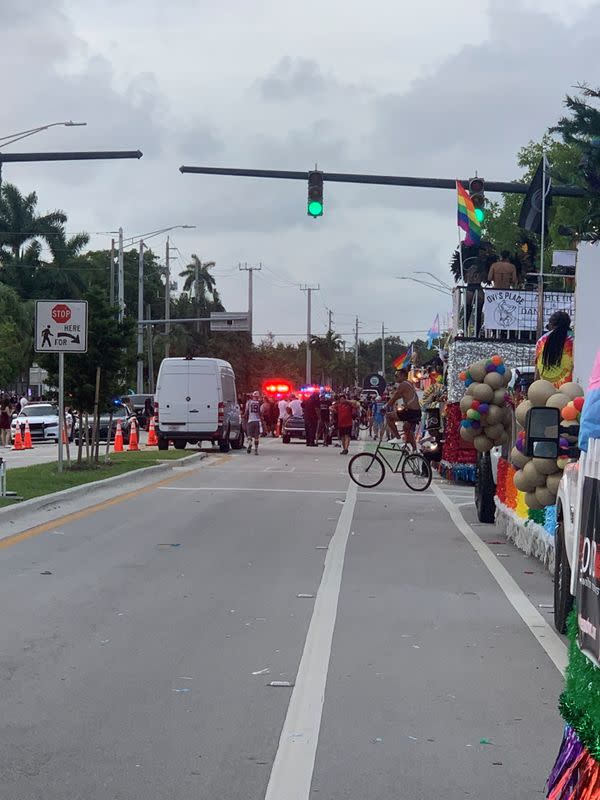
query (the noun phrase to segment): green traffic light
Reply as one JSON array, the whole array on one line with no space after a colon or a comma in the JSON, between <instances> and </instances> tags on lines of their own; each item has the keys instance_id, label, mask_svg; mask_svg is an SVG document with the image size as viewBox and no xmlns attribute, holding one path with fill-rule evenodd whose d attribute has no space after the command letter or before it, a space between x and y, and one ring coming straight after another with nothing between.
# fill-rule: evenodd
<instances>
[{"instance_id":1,"label":"green traffic light","mask_svg":"<svg viewBox=\"0 0 600 800\"><path fill-rule=\"evenodd\" d=\"M313 200L308 203L308 214L313 217L321 216L323 213L323 205L321 202Z\"/></svg>"},{"instance_id":2,"label":"green traffic light","mask_svg":"<svg viewBox=\"0 0 600 800\"><path fill-rule=\"evenodd\" d=\"M476 208L475 211L475 215L477 220L480 224L483 223L485 217L485 213L484 209L480 208Z\"/></svg>"}]
</instances>

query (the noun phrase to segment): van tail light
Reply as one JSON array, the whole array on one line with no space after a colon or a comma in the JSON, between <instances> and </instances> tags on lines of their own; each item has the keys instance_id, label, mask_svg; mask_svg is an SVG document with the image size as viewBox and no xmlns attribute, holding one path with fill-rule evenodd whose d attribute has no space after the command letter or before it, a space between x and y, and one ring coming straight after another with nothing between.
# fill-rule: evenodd
<instances>
[{"instance_id":1,"label":"van tail light","mask_svg":"<svg viewBox=\"0 0 600 800\"><path fill-rule=\"evenodd\" d=\"M154 413L155 423L159 423L159 404L155 400L154 405Z\"/></svg>"},{"instance_id":2,"label":"van tail light","mask_svg":"<svg viewBox=\"0 0 600 800\"><path fill-rule=\"evenodd\" d=\"M224 410L225 406L224 402L219 402L218 405L218 423L221 424L224 422Z\"/></svg>"}]
</instances>

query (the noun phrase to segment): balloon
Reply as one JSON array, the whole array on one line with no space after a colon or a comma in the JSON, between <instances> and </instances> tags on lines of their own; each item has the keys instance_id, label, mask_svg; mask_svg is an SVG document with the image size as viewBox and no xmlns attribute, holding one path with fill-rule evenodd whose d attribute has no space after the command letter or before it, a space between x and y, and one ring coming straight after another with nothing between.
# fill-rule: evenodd
<instances>
[{"instance_id":1,"label":"balloon","mask_svg":"<svg viewBox=\"0 0 600 800\"><path fill-rule=\"evenodd\" d=\"M559 470L564 470L564 469L570 461L570 458L567 456L559 456L559 457L556 462L557 466L558 466Z\"/></svg>"},{"instance_id":2,"label":"balloon","mask_svg":"<svg viewBox=\"0 0 600 800\"><path fill-rule=\"evenodd\" d=\"M484 405L487 405L487 411L485 412L487 415L487 423L490 425L500 424L504 424L504 418L503 409L502 409L495 405L491 405L483 404L480 408L480 412L484 414L483 409Z\"/></svg>"},{"instance_id":3,"label":"balloon","mask_svg":"<svg viewBox=\"0 0 600 800\"><path fill-rule=\"evenodd\" d=\"M546 485L548 489L556 495L558 491L560 481L562 478L562 473L563 472L559 471L547 477Z\"/></svg>"},{"instance_id":4,"label":"balloon","mask_svg":"<svg viewBox=\"0 0 600 800\"><path fill-rule=\"evenodd\" d=\"M575 398L574 397L573 403L578 412L581 412L583 408L584 404L584 397L580 396L579 396Z\"/></svg>"},{"instance_id":5,"label":"balloon","mask_svg":"<svg viewBox=\"0 0 600 800\"><path fill-rule=\"evenodd\" d=\"M508 395L505 388L501 387L494 391L493 396L493 403L498 406L502 407L505 406L508 399Z\"/></svg>"},{"instance_id":6,"label":"balloon","mask_svg":"<svg viewBox=\"0 0 600 800\"><path fill-rule=\"evenodd\" d=\"M528 507L532 510L543 510L544 506L537 498L536 493L525 493L525 502Z\"/></svg>"},{"instance_id":7,"label":"balloon","mask_svg":"<svg viewBox=\"0 0 600 800\"><path fill-rule=\"evenodd\" d=\"M546 407L562 409L569 403L569 398L564 394L557 392L548 399L546 403Z\"/></svg>"},{"instance_id":8,"label":"balloon","mask_svg":"<svg viewBox=\"0 0 600 800\"><path fill-rule=\"evenodd\" d=\"M503 361L502 357L498 355L495 355L491 357L491 362L496 366L503 366Z\"/></svg>"},{"instance_id":9,"label":"balloon","mask_svg":"<svg viewBox=\"0 0 600 800\"><path fill-rule=\"evenodd\" d=\"M486 414L489 412L490 406L488 403L481 402L481 403L478 401L474 401L478 403L478 409L481 414Z\"/></svg>"},{"instance_id":10,"label":"balloon","mask_svg":"<svg viewBox=\"0 0 600 800\"><path fill-rule=\"evenodd\" d=\"M464 382L465 381L467 377L467 373L465 371L461 371L459 374L459 380Z\"/></svg>"},{"instance_id":11,"label":"balloon","mask_svg":"<svg viewBox=\"0 0 600 800\"><path fill-rule=\"evenodd\" d=\"M480 414L477 410L473 409L469 409L466 415L468 420L479 420L480 418Z\"/></svg>"},{"instance_id":12,"label":"balloon","mask_svg":"<svg viewBox=\"0 0 600 800\"><path fill-rule=\"evenodd\" d=\"M465 382L465 384L468 388L473 382L473 380L471 378L467 378Z\"/></svg>"},{"instance_id":13,"label":"balloon","mask_svg":"<svg viewBox=\"0 0 600 800\"><path fill-rule=\"evenodd\" d=\"M504 426L500 424L494 425L485 425L485 435L494 441L498 440L503 435L504 431Z\"/></svg>"},{"instance_id":14,"label":"balloon","mask_svg":"<svg viewBox=\"0 0 600 800\"><path fill-rule=\"evenodd\" d=\"M494 371L487 374L483 382L494 390L497 390L503 387L503 377Z\"/></svg>"},{"instance_id":15,"label":"balloon","mask_svg":"<svg viewBox=\"0 0 600 800\"><path fill-rule=\"evenodd\" d=\"M491 362L486 365L486 372L488 373L492 373L496 371L496 366L492 363Z\"/></svg>"},{"instance_id":16,"label":"balloon","mask_svg":"<svg viewBox=\"0 0 600 800\"><path fill-rule=\"evenodd\" d=\"M532 483L524 473L523 469L519 469L515 474L513 480L515 486L519 491L526 492L534 492L536 487L534 483Z\"/></svg>"},{"instance_id":17,"label":"balloon","mask_svg":"<svg viewBox=\"0 0 600 800\"><path fill-rule=\"evenodd\" d=\"M570 443L568 439L565 437L561 436L559 440L559 447L562 449L566 449L568 448Z\"/></svg>"},{"instance_id":18,"label":"balloon","mask_svg":"<svg viewBox=\"0 0 600 800\"><path fill-rule=\"evenodd\" d=\"M492 449L494 443L487 436L480 434L474 439L473 443L476 450L483 453L488 451Z\"/></svg>"},{"instance_id":19,"label":"balloon","mask_svg":"<svg viewBox=\"0 0 600 800\"><path fill-rule=\"evenodd\" d=\"M535 461L540 459L535 459L524 466L523 473L529 483L534 486L545 486L546 482L546 475L539 471L536 467ZM555 469L554 461L549 462L551 463Z\"/></svg>"},{"instance_id":20,"label":"balloon","mask_svg":"<svg viewBox=\"0 0 600 800\"><path fill-rule=\"evenodd\" d=\"M469 371L472 377L475 381L479 382L483 381L486 374L486 360L481 360L476 362L469 367Z\"/></svg>"},{"instance_id":21,"label":"balloon","mask_svg":"<svg viewBox=\"0 0 600 800\"><path fill-rule=\"evenodd\" d=\"M536 487L535 493L536 499L544 506L554 505L556 501L556 493L551 492L546 486Z\"/></svg>"},{"instance_id":22,"label":"balloon","mask_svg":"<svg viewBox=\"0 0 600 800\"><path fill-rule=\"evenodd\" d=\"M575 399L576 397L580 397L584 396L584 391L578 383L574 382L569 382L562 385L559 389L560 393L566 394L570 399Z\"/></svg>"},{"instance_id":23,"label":"balloon","mask_svg":"<svg viewBox=\"0 0 600 800\"><path fill-rule=\"evenodd\" d=\"M553 384L545 380L537 380L532 383L528 391L528 398L534 407L540 407L545 406L548 399L557 392Z\"/></svg>"},{"instance_id":24,"label":"balloon","mask_svg":"<svg viewBox=\"0 0 600 800\"><path fill-rule=\"evenodd\" d=\"M533 458L532 463L538 473L542 474L547 476L556 472L556 461L552 459Z\"/></svg>"},{"instance_id":25,"label":"balloon","mask_svg":"<svg viewBox=\"0 0 600 800\"><path fill-rule=\"evenodd\" d=\"M524 453L525 451L525 440L523 439L517 439L516 441L516 445L515 445L517 449L520 453Z\"/></svg>"},{"instance_id":26,"label":"balloon","mask_svg":"<svg viewBox=\"0 0 600 800\"><path fill-rule=\"evenodd\" d=\"M532 406L531 401L527 400L523 400L519 405L516 410L515 416L517 421L521 426L525 427L527 422L527 415Z\"/></svg>"},{"instance_id":27,"label":"balloon","mask_svg":"<svg viewBox=\"0 0 600 800\"><path fill-rule=\"evenodd\" d=\"M481 424L480 420L473 420L471 423L471 427L474 429L478 430L481 428Z\"/></svg>"},{"instance_id":28,"label":"balloon","mask_svg":"<svg viewBox=\"0 0 600 800\"><path fill-rule=\"evenodd\" d=\"M578 415L577 409L575 407L570 401L569 404L562 409L561 414L562 419L569 421L573 421L577 419Z\"/></svg>"},{"instance_id":29,"label":"balloon","mask_svg":"<svg viewBox=\"0 0 600 800\"><path fill-rule=\"evenodd\" d=\"M463 419L460 424L462 428L467 428L471 427L471 420L467 419Z\"/></svg>"},{"instance_id":30,"label":"balloon","mask_svg":"<svg viewBox=\"0 0 600 800\"><path fill-rule=\"evenodd\" d=\"M478 410L479 410L480 406L480 401L476 399L472 401L471 405L471 409Z\"/></svg>"},{"instance_id":31,"label":"balloon","mask_svg":"<svg viewBox=\"0 0 600 800\"><path fill-rule=\"evenodd\" d=\"M460 404L460 408L462 415L466 415L467 411L471 408L472 398L470 395L466 395L461 399Z\"/></svg>"},{"instance_id":32,"label":"balloon","mask_svg":"<svg viewBox=\"0 0 600 800\"><path fill-rule=\"evenodd\" d=\"M503 374L503 382L505 386L509 385L512 379L513 374L511 369L505 367L505 371Z\"/></svg>"},{"instance_id":33,"label":"balloon","mask_svg":"<svg viewBox=\"0 0 600 800\"><path fill-rule=\"evenodd\" d=\"M489 386L484 383L479 383L473 388L472 393L473 397L481 402L491 403L493 397L493 389Z\"/></svg>"},{"instance_id":34,"label":"balloon","mask_svg":"<svg viewBox=\"0 0 600 800\"><path fill-rule=\"evenodd\" d=\"M521 469L531 460L526 456L522 453L515 447L513 447L510 454L510 461L513 465L519 469Z\"/></svg>"},{"instance_id":35,"label":"balloon","mask_svg":"<svg viewBox=\"0 0 600 800\"><path fill-rule=\"evenodd\" d=\"M460 431L460 437L465 441L472 443L474 439L478 434L478 431L471 427L466 428L461 426Z\"/></svg>"},{"instance_id":36,"label":"balloon","mask_svg":"<svg viewBox=\"0 0 600 800\"><path fill-rule=\"evenodd\" d=\"M496 372L501 375L503 376L504 375L506 371L506 367L502 364L500 364L500 365L496 367Z\"/></svg>"}]
</instances>

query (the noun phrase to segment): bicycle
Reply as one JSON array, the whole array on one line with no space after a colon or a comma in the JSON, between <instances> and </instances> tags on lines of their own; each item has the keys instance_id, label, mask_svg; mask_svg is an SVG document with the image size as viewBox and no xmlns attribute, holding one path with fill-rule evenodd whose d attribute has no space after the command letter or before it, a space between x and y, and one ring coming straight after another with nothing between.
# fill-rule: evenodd
<instances>
[{"instance_id":1,"label":"bicycle","mask_svg":"<svg viewBox=\"0 0 600 800\"><path fill-rule=\"evenodd\" d=\"M377 486L384 480L386 472L386 466L395 474L400 473L407 487L413 491L420 492L424 491L430 486L433 476L429 461L419 452L414 450L407 444L383 444L383 430L374 452L362 452L355 455L349 460L348 471L351 478L356 484L364 488L373 488ZM394 465L386 456L386 452L391 452L397 454L398 460Z\"/></svg>"}]
</instances>

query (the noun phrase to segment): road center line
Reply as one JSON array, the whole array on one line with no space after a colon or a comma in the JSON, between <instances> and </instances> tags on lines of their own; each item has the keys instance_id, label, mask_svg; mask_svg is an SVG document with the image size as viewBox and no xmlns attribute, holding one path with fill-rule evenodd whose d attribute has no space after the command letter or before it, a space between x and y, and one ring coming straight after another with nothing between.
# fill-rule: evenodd
<instances>
[{"instance_id":1,"label":"road center line","mask_svg":"<svg viewBox=\"0 0 600 800\"><path fill-rule=\"evenodd\" d=\"M357 486L351 482L346 492L345 501L326 555L325 563L301 660L264 800L309 800L325 695L325 691L338 605L346 549L357 499Z\"/></svg>"},{"instance_id":2,"label":"road center line","mask_svg":"<svg viewBox=\"0 0 600 800\"><path fill-rule=\"evenodd\" d=\"M175 487L166 486L158 488L167 491L198 492L244 492L267 493L279 493L322 494L342 495L345 491L344 489L336 490L304 489L296 488L272 488L250 487L233 487L229 486L221 487L212 487L208 486L196 487ZM422 501L424 496L412 492L396 491L360 490L359 494L367 496L376 495L380 495L400 497L403 499L410 498Z\"/></svg>"},{"instance_id":3,"label":"road center line","mask_svg":"<svg viewBox=\"0 0 600 800\"><path fill-rule=\"evenodd\" d=\"M554 630L533 605L507 570L499 561L466 521L456 506L439 487L432 483L432 489L446 509L455 525L471 545L498 584L500 588L533 635L560 672L564 675L567 666L568 658L567 648Z\"/></svg>"}]
</instances>

